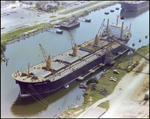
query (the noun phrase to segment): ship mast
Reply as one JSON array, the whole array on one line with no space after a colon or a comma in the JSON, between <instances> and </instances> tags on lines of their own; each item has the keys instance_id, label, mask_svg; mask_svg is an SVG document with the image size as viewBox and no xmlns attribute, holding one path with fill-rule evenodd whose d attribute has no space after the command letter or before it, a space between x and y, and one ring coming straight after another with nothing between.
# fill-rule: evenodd
<instances>
[{"instance_id":1,"label":"ship mast","mask_svg":"<svg viewBox=\"0 0 150 119\"><path fill-rule=\"evenodd\" d=\"M131 29L131 24L130 22L129 32Z\"/></svg>"},{"instance_id":2,"label":"ship mast","mask_svg":"<svg viewBox=\"0 0 150 119\"><path fill-rule=\"evenodd\" d=\"M122 22L121 32L120 39L122 39L123 29L124 22Z\"/></svg>"},{"instance_id":3,"label":"ship mast","mask_svg":"<svg viewBox=\"0 0 150 119\"><path fill-rule=\"evenodd\" d=\"M109 24L109 20L108 18L107 25L106 34L108 34L108 30Z\"/></svg>"},{"instance_id":4,"label":"ship mast","mask_svg":"<svg viewBox=\"0 0 150 119\"><path fill-rule=\"evenodd\" d=\"M118 14L117 19L116 25L118 25L118 20L119 16Z\"/></svg>"},{"instance_id":5,"label":"ship mast","mask_svg":"<svg viewBox=\"0 0 150 119\"><path fill-rule=\"evenodd\" d=\"M29 79L29 73L30 63L28 63L28 76L27 76Z\"/></svg>"}]
</instances>

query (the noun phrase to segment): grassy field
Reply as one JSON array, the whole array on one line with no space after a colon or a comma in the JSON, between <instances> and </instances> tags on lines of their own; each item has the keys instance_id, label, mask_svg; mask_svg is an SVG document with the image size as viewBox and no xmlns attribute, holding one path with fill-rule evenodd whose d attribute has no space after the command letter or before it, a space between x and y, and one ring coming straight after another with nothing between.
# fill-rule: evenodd
<instances>
[{"instance_id":1,"label":"grassy field","mask_svg":"<svg viewBox=\"0 0 150 119\"><path fill-rule=\"evenodd\" d=\"M126 67L127 69L128 62L130 55L129 55L126 53L116 59L116 64L114 66L110 66L109 69L110 70L105 71L101 77L102 78L96 79L100 82L98 84L94 84L95 83L90 84L90 85L87 91L86 90L87 95L85 95L84 100L84 101L83 105L77 108L68 109L60 115L66 114L66 118L71 118L71 116L77 117L78 116L87 108L93 104L97 101L105 97L106 97L113 92L114 89L118 83L125 74L127 74ZM139 52L145 56L148 52L149 54L149 44L145 46L143 46L137 50ZM98 105L99 106L108 110L109 106L109 101L107 101ZM79 109L83 109L83 111L76 115L68 115L67 112L70 112L72 114L78 110L81 110ZM137 55L138 54L133 54L133 59L140 60L143 58ZM110 77L114 77L117 78L116 82L110 81ZM113 71L115 69L120 73L118 74L114 74ZM93 84L96 85L96 87L94 91L92 87ZM92 97L93 101L89 101L90 97Z\"/></svg>"}]
</instances>

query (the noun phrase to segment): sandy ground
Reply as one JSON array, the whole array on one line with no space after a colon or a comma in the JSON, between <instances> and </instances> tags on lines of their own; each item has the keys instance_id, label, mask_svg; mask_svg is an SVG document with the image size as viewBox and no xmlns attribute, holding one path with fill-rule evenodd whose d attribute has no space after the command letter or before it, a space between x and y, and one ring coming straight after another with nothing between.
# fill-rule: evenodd
<instances>
[{"instance_id":1,"label":"sandy ground","mask_svg":"<svg viewBox=\"0 0 150 119\"><path fill-rule=\"evenodd\" d=\"M136 69L141 66L141 64L145 62L145 61L146 60L142 59L139 65L130 73L126 74L118 84L112 94L113 95L109 100L110 104L109 102L110 107L107 112L103 115L102 114L101 118L110 118L108 117L115 118L136 118L147 118L147 117L149 114L149 101L148 101L143 105L141 105L141 101L143 100L145 96L145 92L149 89L149 64L146 65L141 73L135 74Z\"/></svg>"}]
</instances>

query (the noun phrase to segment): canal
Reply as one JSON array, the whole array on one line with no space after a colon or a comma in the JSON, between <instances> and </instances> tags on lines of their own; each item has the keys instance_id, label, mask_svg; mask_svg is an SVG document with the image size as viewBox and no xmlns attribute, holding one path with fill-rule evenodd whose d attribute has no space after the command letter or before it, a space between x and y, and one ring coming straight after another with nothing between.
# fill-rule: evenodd
<instances>
[{"instance_id":1,"label":"canal","mask_svg":"<svg viewBox=\"0 0 150 119\"><path fill-rule=\"evenodd\" d=\"M81 105L84 101L83 94L84 89L78 89L79 82L76 81L72 83L68 89L62 89L52 94L45 97L44 98L48 104L48 107L43 106L43 103L40 103L30 98L26 100L21 100L18 96L20 91L19 87L15 82L11 75L18 70L23 70L27 69L28 62L29 64L34 65L44 61L44 58L40 49L39 44L42 44L47 53L53 57L72 48L70 38L68 31L64 30L63 34L58 34L51 32L43 32L20 41L9 45L7 45L7 49L4 53L7 59L9 57L8 63L4 62L1 63L1 117L39 117L44 118L49 117L47 118L53 117L58 114L69 108L73 108L77 105ZM83 43L94 38L98 32L103 19L105 19L105 25L108 18L109 18L109 23L116 23L117 15L124 16L124 26L129 26L131 22L131 29L132 37L128 43L131 47L134 42L136 49L142 46L149 44L149 8L136 12L122 12L120 4L116 4L100 10L94 11L85 17L91 19L91 23L83 22L85 21L80 20L80 27L71 30L73 36L75 41L78 45ZM105 11L109 11L113 8L115 11L111 13L110 11L108 15L103 14ZM99 70L96 75L96 78L102 70ZM123 21L119 18L119 25ZM89 77L83 81L85 84ZM114 9L119 6L119 11ZM139 39L143 40L139 44ZM147 34L148 36L147 40L145 37Z\"/></svg>"}]
</instances>

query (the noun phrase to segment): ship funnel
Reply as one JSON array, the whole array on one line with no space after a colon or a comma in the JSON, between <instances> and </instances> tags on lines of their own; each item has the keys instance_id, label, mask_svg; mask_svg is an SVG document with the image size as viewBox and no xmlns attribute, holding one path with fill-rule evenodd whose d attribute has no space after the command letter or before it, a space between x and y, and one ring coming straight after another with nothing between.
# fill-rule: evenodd
<instances>
[{"instance_id":1,"label":"ship funnel","mask_svg":"<svg viewBox=\"0 0 150 119\"><path fill-rule=\"evenodd\" d=\"M122 22L121 32L120 39L122 39L123 29L124 22Z\"/></svg>"}]
</instances>

